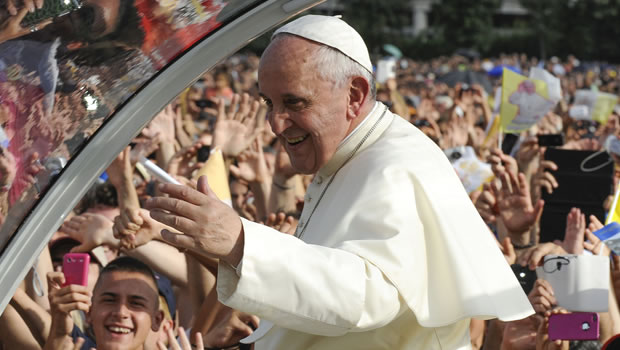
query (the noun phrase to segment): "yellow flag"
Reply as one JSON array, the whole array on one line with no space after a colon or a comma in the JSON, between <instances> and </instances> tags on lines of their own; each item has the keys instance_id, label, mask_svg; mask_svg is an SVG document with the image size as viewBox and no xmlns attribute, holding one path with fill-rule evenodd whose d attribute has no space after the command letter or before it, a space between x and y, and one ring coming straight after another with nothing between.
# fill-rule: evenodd
<instances>
[{"instance_id":1,"label":"yellow flag","mask_svg":"<svg viewBox=\"0 0 620 350\"><path fill-rule=\"evenodd\" d=\"M606 225L612 222L615 222L620 223L620 205L618 205L618 201L620 198L620 185L619 183L618 188L618 189L615 194L614 199L607 216L605 223Z\"/></svg>"},{"instance_id":2,"label":"yellow flag","mask_svg":"<svg viewBox=\"0 0 620 350\"><path fill-rule=\"evenodd\" d=\"M231 196L225 163L221 150L217 148L211 151L210 155L205 164L198 172L196 179L206 174L209 185L219 199L230 206L232 206Z\"/></svg>"},{"instance_id":3,"label":"yellow flag","mask_svg":"<svg viewBox=\"0 0 620 350\"><path fill-rule=\"evenodd\" d=\"M535 124L554 107L555 103L549 99L547 84L543 80L532 79L516 73L504 67L502 81L502 93L500 111L500 124L503 132L514 133L520 132L528 129Z\"/></svg>"},{"instance_id":4,"label":"yellow flag","mask_svg":"<svg viewBox=\"0 0 620 350\"><path fill-rule=\"evenodd\" d=\"M495 138L498 134L500 127L500 119L498 115L494 115L492 119L491 124L488 128L488 130L482 145L485 148L490 148L492 147L494 142L495 142Z\"/></svg>"},{"instance_id":5,"label":"yellow flag","mask_svg":"<svg viewBox=\"0 0 620 350\"><path fill-rule=\"evenodd\" d=\"M600 93L600 91L597 95L596 101L593 108L592 115L592 119L602 124L605 124L610 115L611 115L618 100L618 97L615 95L607 93Z\"/></svg>"}]
</instances>

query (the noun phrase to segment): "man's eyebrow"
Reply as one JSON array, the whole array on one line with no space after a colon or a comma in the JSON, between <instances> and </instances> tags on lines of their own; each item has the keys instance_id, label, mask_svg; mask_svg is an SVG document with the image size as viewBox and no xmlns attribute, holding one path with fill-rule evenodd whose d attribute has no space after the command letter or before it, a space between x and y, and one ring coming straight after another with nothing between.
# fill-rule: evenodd
<instances>
[{"instance_id":1,"label":"man's eyebrow","mask_svg":"<svg viewBox=\"0 0 620 350\"><path fill-rule=\"evenodd\" d=\"M111 292L104 292L99 296L102 297L117 297L118 295L118 294Z\"/></svg>"},{"instance_id":2,"label":"man's eyebrow","mask_svg":"<svg viewBox=\"0 0 620 350\"><path fill-rule=\"evenodd\" d=\"M138 294L134 294L129 296L130 299L134 299L134 300L136 299L144 301L148 301L148 298L144 296Z\"/></svg>"}]
</instances>

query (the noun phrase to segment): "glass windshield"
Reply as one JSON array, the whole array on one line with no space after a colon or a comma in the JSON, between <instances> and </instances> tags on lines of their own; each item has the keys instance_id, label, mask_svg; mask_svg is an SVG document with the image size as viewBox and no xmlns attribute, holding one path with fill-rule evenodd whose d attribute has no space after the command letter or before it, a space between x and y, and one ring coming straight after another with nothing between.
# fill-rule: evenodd
<instances>
[{"instance_id":1,"label":"glass windshield","mask_svg":"<svg viewBox=\"0 0 620 350\"><path fill-rule=\"evenodd\" d=\"M4 249L8 240L64 167L80 150L88 140L118 108L159 71L190 47L226 22L235 18L261 1L180 0L44 0L42 8L31 13L27 9L32 0L14 1L0 0L0 200L1 212L0 249Z\"/></svg>"}]
</instances>

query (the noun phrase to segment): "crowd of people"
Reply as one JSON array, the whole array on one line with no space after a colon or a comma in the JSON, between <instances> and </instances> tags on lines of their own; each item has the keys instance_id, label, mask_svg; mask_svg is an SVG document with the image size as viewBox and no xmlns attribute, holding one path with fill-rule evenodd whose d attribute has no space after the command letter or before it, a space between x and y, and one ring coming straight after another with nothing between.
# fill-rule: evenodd
<instances>
[{"instance_id":1,"label":"crowd of people","mask_svg":"<svg viewBox=\"0 0 620 350\"><path fill-rule=\"evenodd\" d=\"M307 191L316 176L300 173L265 119L269 107L258 87L259 56L249 53L235 55L202 76L159 113L116 159L71 212L48 244L0 317L0 349L50 349L110 348L121 343L147 349L250 348L239 342L259 327L259 318L221 304L217 295L218 262L188 249L177 249L161 236L175 230L153 218L149 212L150 198L163 196L161 184L139 160L146 157L182 184L204 192L206 184L197 180L209 157L222 153L225 191L230 193L230 205L244 219L266 225L290 236L296 233L304 205L308 203ZM487 165L491 176L466 190L509 265L521 265L533 270L542 264L545 255L592 254L610 256L609 311L600 313L600 339L588 341L550 341L547 334L549 313L561 312L550 282L539 278L526 294L536 314L518 321L472 320L469 326L473 349L598 349L620 331L620 259L593 233L602 228L606 217L590 215L592 208L576 206L562 213L565 218L553 225L566 227L560 239L548 239L540 220L552 202L543 200L553 193L578 191L564 188L554 174L563 169L545 155L552 148L539 144L539 135L565 134L564 142L557 149L594 152L607 151L609 136L620 136L620 109L614 109L605 122L573 119L569 112L578 89L592 89L618 95L618 66L581 62L576 57L543 61L516 54L489 59L456 55L422 62L406 58L397 58L393 74L376 86L377 100L428 136L455 164L469 146L474 159ZM501 76L490 74L491 69L502 64L527 75L531 68L540 66L560 78L563 98L537 125L518 135L514 147L504 147L506 136L492 130L497 113L495 89L501 87ZM8 197L12 186L26 186L13 181L19 166L4 144L0 150L0 195L3 217L15 202ZM62 263L65 253L89 253L88 285L65 285ZM597 212L608 212L613 205L619 174L620 156L612 153L613 171L600 178L585 180L606 182L608 191ZM21 159L19 163L23 183L34 183L42 164ZM446 81L441 78L453 71L471 71L485 78L478 81ZM458 173L465 182L472 174Z\"/></svg>"}]
</instances>

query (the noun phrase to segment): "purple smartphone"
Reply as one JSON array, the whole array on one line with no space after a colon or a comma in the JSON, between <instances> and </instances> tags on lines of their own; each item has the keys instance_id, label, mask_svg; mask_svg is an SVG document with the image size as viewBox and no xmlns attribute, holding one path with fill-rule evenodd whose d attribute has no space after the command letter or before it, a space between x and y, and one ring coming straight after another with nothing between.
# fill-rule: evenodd
<instances>
[{"instance_id":1,"label":"purple smartphone","mask_svg":"<svg viewBox=\"0 0 620 350\"><path fill-rule=\"evenodd\" d=\"M66 280L65 285L73 284L87 286L88 278L88 272L90 260L90 255L85 253L69 253L64 255L63 260L63 272Z\"/></svg>"},{"instance_id":2,"label":"purple smartphone","mask_svg":"<svg viewBox=\"0 0 620 350\"><path fill-rule=\"evenodd\" d=\"M583 313L553 314L550 316L549 323L548 334L551 340L595 340L599 339L599 319L597 313L589 312L585 312Z\"/></svg>"}]
</instances>

